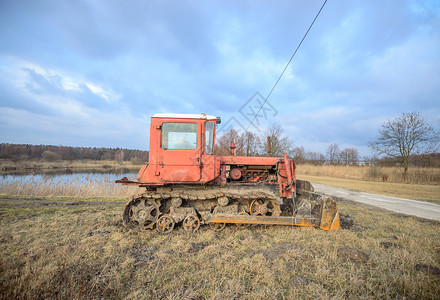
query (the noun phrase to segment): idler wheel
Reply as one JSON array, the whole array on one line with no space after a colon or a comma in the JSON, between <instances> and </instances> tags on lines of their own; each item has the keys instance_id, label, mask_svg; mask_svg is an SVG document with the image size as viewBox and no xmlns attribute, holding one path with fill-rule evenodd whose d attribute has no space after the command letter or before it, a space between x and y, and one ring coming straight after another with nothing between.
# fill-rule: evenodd
<instances>
[{"instance_id":1,"label":"idler wheel","mask_svg":"<svg viewBox=\"0 0 440 300\"><path fill-rule=\"evenodd\" d=\"M236 223L234 224L238 227L249 227L250 225L251 224ZM247 212L243 211L238 214L240 215L249 215Z\"/></svg>"},{"instance_id":2,"label":"idler wheel","mask_svg":"<svg viewBox=\"0 0 440 300\"><path fill-rule=\"evenodd\" d=\"M164 233L170 233L174 228L175 223L173 218L169 215L162 215L157 222L156 227L159 232Z\"/></svg>"},{"instance_id":3,"label":"idler wheel","mask_svg":"<svg viewBox=\"0 0 440 300\"><path fill-rule=\"evenodd\" d=\"M214 231L219 232L225 229L226 225L226 223L209 223L210 228Z\"/></svg>"},{"instance_id":4,"label":"idler wheel","mask_svg":"<svg viewBox=\"0 0 440 300\"><path fill-rule=\"evenodd\" d=\"M186 216L183 222L183 226L184 230L189 232L193 232L198 230L200 226L200 219L195 215L189 215L187 216Z\"/></svg>"}]
</instances>

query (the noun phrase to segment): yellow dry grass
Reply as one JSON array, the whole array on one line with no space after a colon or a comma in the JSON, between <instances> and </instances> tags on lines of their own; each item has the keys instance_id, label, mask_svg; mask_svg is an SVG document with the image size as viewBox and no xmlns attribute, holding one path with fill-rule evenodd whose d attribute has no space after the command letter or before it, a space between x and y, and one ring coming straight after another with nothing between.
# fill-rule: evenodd
<instances>
[{"instance_id":1,"label":"yellow dry grass","mask_svg":"<svg viewBox=\"0 0 440 300\"><path fill-rule=\"evenodd\" d=\"M374 211L344 203L338 203L343 229L336 232L325 232L317 229L268 226L241 228L229 226L220 234L203 227L198 233L190 234L180 229L167 236L151 232L140 235L129 234L121 225L122 204L108 205L116 199L127 198L139 190L135 187L128 187L91 178L87 182L73 178L71 182L55 183L49 180L44 183L20 182L13 184L0 183L0 192L7 196L58 198L65 197L78 200L75 206L57 205L46 206L42 201L0 201L0 294L3 299L39 298L44 299L181 299L272 299L385 298L436 299L440 291L440 224ZM352 182L354 189L367 182L338 179L342 182ZM375 186L380 185L391 187L390 183L370 183ZM313 182L326 177L307 177ZM334 181L321 182L327 184L336 182L334 178L327 178ZM402 186L398 185L392 189L401 190ZM439 186L421 186L435 188Z\"/></svg>"},{"instance_id":2,"label":"yellow dry grass","mask_svg":"<svg viewBox=\"0 0 440 300\"><path fill-rule=\"evenodd\" d=\"M422 200L440 204L440 185L424 185L410 184L394 183L374 182L346 179L331 177L312 176L300 175L299 174L298 179L309 181L313 183L318 183L333 186L355 190L370 193L417 200Z\"/></svg>"},{"instance_id":3,"label":"yellow dry grass","mask_svg":"<svg viewBox=\"0 0 440 300\"><path fill-rule=\"evenodd\" d=\"M297 166L298 175L302 175L337 178L350 179L362 181L384 182L395 183L423 184L440 185L440 168L409 168L407 180L403 178L403 169L398 167L359 166L324 165L317 166L313 165L302 164Z\"/></svg>"},{"instance_id":4,"label":"yellow dry grass","mask_svg":"<svg viewBox=\"0 0 440 300\"><path fill-rule=\"evenodd\" d=\"M440 291L440 224L381 213L339 202L344 229L334 232L325 232L317 229L268 226L241 228L229 225L223 232L217 233L203 227L198 233L189 234L180 229L167 236L151 232L140 235L129 234L121 225L120 215L122 208L117 206L31 208L2 205L0 209L0 293L3 299L242 299L370 299L375 298L437 299Z\"/></svg>"}]
</instances>

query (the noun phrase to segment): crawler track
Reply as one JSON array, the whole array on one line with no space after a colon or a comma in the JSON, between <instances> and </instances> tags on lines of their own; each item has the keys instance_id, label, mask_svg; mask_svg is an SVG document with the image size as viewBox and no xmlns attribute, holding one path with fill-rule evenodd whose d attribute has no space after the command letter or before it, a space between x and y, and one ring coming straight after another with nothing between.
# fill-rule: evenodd
<instances>
[{"instance_id":1,"label":"crawler track","mask_svg":"<svg viewBox=\"0 0 440 300\"><path fill-rule=\"evenodd\" d=\"M123 224L131 231L140 232L156 228L159 232L171 232L176 225L181 225L186 231L196 231L201 225L210 223L213 230L220 230L224 228L223 224L218 225L212 224L213 216L221 214L240 216L280 216L284 210L292 212L291 201L289 209L285 209L288 205L284 204L284 201L276 196L276 184L259 185L249 184L245 185L233 185L226 187L202 187L198 186L188 187L181 187L151 191L135 196L125 204L123 214ZM233 222L239 224L241 222Z\"/></svg>"},{"instance_id":2,"label":"crawler track","mask_svg":"<svg viewBox=\"0 0 440 300\"><path fill-rule=\"evenodd\" d=\"M201 225L209 224L212 229L218 231L224 229L227 223L243 226L252 224L293 225L318 227L325 230L333 230L339 227L339 216L336 209L336 201L329 197L314 193L313 188L308 182L300 182L295 204L291 199L283 199L277 196L277 184L273 183L259 184L232 184L225 186L185 186L169 188L162 188L135 196L125 204L123 212L123 225L133 232L140 232L155 229L164 233L171 232L176 226L181 226L187 231L197 231Z\"/></svg>"}]
</instances>

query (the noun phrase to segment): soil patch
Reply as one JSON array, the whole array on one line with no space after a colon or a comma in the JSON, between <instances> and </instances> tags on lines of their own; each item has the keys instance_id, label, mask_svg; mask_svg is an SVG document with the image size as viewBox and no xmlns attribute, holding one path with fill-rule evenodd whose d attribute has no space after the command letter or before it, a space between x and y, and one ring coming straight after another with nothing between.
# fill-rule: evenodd
<instances>
[{"instance_id":1,"label":"soil patch","mask_svg":"<svg viewBox=\"0 0 440 300\"><path fill-rule=\"evenodd\" d=\"M417 271L421 271L434 275L438 277L440 277L440 268L431 265L421 264L417 264L415 267L415 268Z\"/></svg>"},{"instance_id":2,"label":"soil patch","mask_svg":"<svg viewBox=\"0 0 440 300\"><path fill-rule=\"evenodd\" d=\"M354 248L348 247L342 247L338 249L338 257L339 257L347 261L350 261L356 263L360 263L364 264L368 262L369 258L369 255L362 251Z\"/></svg>"},{"instance_id":3,"label":"soil patch","mask_svg":"<svg viewBox=\"0 0 440 300\"><path fill-rule=\"evenodd\" d=\"M392 242L386 241L382 242L380 242L380 246L386 249L395 248L402 248L402 246Z\"/></svg>"}]
</instances>

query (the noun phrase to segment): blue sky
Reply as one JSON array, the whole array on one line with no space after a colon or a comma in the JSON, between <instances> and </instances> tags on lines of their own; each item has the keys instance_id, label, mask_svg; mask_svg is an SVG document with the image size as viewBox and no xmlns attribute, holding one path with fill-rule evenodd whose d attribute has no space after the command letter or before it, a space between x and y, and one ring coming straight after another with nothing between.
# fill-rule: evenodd
<instances>
[{"instance_id":1,"label":"blue sky","mask_svg":"<svg viewBox=\"0 0 440 300\"><path fill-rule=\"evenodd\" d=\"M270 123L280 124L296 146L304 146L305 150L325 152L330 144L337 143L340 148L355 147L364 155L371 155L366 143L373 139L383 122L404 112L418 111L438 130L440 126L440 1L329 1L254 124L249 127L249 115L268 94L320 7L323 1L121 1L114 0L74 1L23 1L1 0L0 5L0 142L148 149L149 119L154 113L205 113L222 117L224 129L231 125L262 133Z\"/></svg>"}]
</instances>

